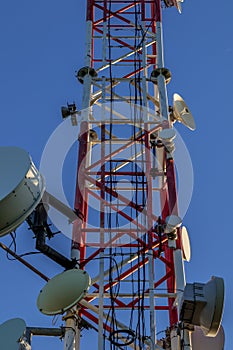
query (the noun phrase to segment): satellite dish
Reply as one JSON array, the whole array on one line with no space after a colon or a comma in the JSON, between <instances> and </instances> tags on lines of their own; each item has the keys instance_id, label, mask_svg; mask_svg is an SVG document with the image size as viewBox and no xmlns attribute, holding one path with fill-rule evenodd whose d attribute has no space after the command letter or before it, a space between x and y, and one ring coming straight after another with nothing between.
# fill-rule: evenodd
<instances>
[{"instance_id":1,"label":"satellite dish","mask_svg":"<svg viewBox=\"0 0 233 350\"><path fill-rule=\"evenodd\" d=\"M37 307L43 314L50 315L62 314L63 313L74 306L83 298L90 286L91 281L89 276L87 272L83 270L76 269L72 269L61 273L52 278L43 288L40 292L37 301Z\"/></svg>"},{"instance_id":2,"label":"satellite dish","mask_svg":"<svg viewBox=\"0 0 233 350\"><path fill-rule=\"evenodd\" d=\"M206 350L222 350L224 349L224 345L225 339L224 330L222 326L220 326L219 330L216 336L214 337L208 337L204 335L200 327L195 327L194 331L193 331L191 336L192 344L193 349Z\"/></svg>"},{"instance_id":3,"label":"satellite dish","mask_svg":"<svg viewBox=\"0 0 233 350\"><path fill-rule=\"evenodd\" d=\"M0 338L1 348L7 350L18 350L19 348L19 342L23 335L26 329L26 324L24 320L19 318L14 318L7 321L0 325Z\"/></svg>"},{"instance_id":4,"label":"satellite dish","mask_svg":"<svg viewBox=\"0 0 233 350\"><path fill-rule=\"evenodd\" d=\"M188 232L185 226L182 226L181 231L182 250L183 255L183 259L188 262L190 262L191 258L191 247Z\"/></svg>"},{"instance_id":5,"label":"satellite dish","mask_svg":"<svg viewBox=\"0 0 233 350\"><path fill-rule=\"evenodd\" d=\"M205 335L209 337L215 337L217 334L220 328L223 310L224 298L224 282L222 278L217 277L213 277L210 281L205 284L200 283L186 284L183 296L182 304L181 309L180 316L180 320L191 325L195 325L200 327Z\"/></svg>"},{"instance_id":6,"label":"satellite dish","mask_svg":"<svg viewBox=\"0 0 233 350\"><path fill-rule=\"evenodd\" d=\"M16 229L30 214L35 208L41 199L45 189L44 179L36 168L27 152L24 150L17 147L0 147L0 162L1 166L0 179L0 237Z\"/></svg>"},{"instance_id":7,"label":"satellite dish","mask_svg":"<svg viewBox=\"0 0 233 350\"><path fill-rule=\"evenodd\" d=\"M176 93L173 96L173 117L175 122L176 120L181 123L188 127L191 130L195 130L196 128L195 122L193 117L188 107L181 96Z\"/></svg>"}]
</instances>

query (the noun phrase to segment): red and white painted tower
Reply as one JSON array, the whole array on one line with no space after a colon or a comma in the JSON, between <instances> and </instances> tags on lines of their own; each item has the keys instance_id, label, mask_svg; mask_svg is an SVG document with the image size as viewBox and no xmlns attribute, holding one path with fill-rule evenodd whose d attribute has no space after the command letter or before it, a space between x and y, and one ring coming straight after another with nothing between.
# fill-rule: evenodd
<instances>
[{"instance_id":1,"label":"red and white painted tower","mask_svg":"<svg viewBox=\"0 0 233 350\"><path fill-rule=\"evenodd\" d=\"M26 220L35 236L37 250L66 270L50 279L21 257L35 252L19 255L0 242L0 247L48 282L39 292L37 303L38 310L48 316L64 314L65 328L43 328L27 327L24 320L13 318L0 326L0 340L4 348L19 349L30 349L31 335L58 336L64 338L64 350L78 350L83 347L94 347L100 350L110 349L161 350L192 350L192 339L198 350L222 349L224 342L224 331L220 330L224 299L224 283L221 277L212 277L208 283L185 283L184 260L189 260L190 250L188 235L182 221L191 197L192 186L183 186L183 170L187 181L187 174L191 163L186 149L173 125L177 120L193 131L196 127L191 113L180 95L174 93L172 106L168 105L167 86L171 78L171 73L164 63L161 7L176 7L180 12L182 0L116 0L87 0L86 21L86 42L84 64L77 72L77 79L83 87L82 106L78 111L74 103L62 108L62 115L65 120L52 135L43 152L40 169L46 180L36 168L27 152L16 147L0 147L0 163L6 164L0 183L0 237L10 233L13 244L16 248L14 231ZM78 138L78 157L74 209L69 208L62 186L62 169L65 158L71 146ZM45 242L63 231L72 240L71 257L66 257ZM178 203L177 182L183 199ZM51 207L62 216L56 219ZM59 230L53 233L50 222ZM87 336L83 336L82 329L88 329ZM178 152L183 162L177 161ZM60 228L61 217L65 219Z\"/></svg>"},{"instance_id":2,"label":"red and white painted tower","mask_svg":"<svg viewBox=\"0 0 233 350\"><path fill-rule=\"evenodd\" d=\"M79 216L74 225L73 233L72 256L78 259L81 268L86 270L92 275L92 287L88 296L80 302L80 315L90 320L98 329L98 350L103 349L107 338L114 347L128 346L139 349L147 348L158 349L157 332L167 328L167 341L178 345L179 293L184 290L185 282L180 234L181 220L178 213L175 168L173 159L175 134L170 116L166 87L171 77L169 70L164 65L161 5L161 0L87 0L86 31L86 44L84 66L77 72L77 78L83 85L82 110L77 117L80 127L75 209ZM175 1L165 2L166 6L178 6Z\"/></svg>"}]
</instances>

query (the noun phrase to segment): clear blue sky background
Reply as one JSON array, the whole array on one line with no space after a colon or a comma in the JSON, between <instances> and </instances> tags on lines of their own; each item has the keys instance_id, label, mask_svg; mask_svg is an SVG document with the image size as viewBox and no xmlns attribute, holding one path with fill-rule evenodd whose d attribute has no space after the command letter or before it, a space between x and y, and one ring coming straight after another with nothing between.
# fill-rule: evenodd
<instances>
[{"instance_id":1,"label":"clear blue sky background","mask_svg":"<svg viewBox=\"0 0 233 350\"><path fill-rule=\"evenodd\" d=\"M232 325L233 293L232 250L232 233L231 220L233 216L232 194L232 181L233 119L232 114L233 72L232 68L233 56L233 36L232 21L233 5L231 1L219 1L185 0L183 7L183 14L179 15L174 8L163 11L164 27L165 61L173 76L172 81L168 87L170 99L173 93L177 92L184 96L196 120L197 129L194 133L179 125L178 129L186 144L192 159L195 178L193 198L184 222L189 230L192 247L192 260L186 267L186 278L188 282L207 282L212 275L221 276L225 279L226 295L223 323L226 335L225 350L233 349ZM16 145L28 150L37 166L45 144L51 133L61 121L60 106L73 101L80 107L82 90L75 77L75 71L83 66L85 22L85 0L55 1L30 1L26 0L16 1L9 0L0 2L0 101L1 110L0 145ZM36 300L39 290L45 283L19 263L8 261L4 252L0 250L0 276L1 280L0 303L0 323L12 317L23 317L28 326L52 326L52 318L41 315L36 307ZM34 249L34 241L30 233L25 225L17 232L17 251L20 253ZM28 259L50 277L62 270L44 257L33 257ZM63 349L59 340L37 339L33 337L33 350ZM69 240L61 237L56 247L65 254L69 254ZM8 245L10 241L9 237L5 237L0 240ZM61 322L60 317L55 325L60 326ZM66 190L71 194L74 187Z\"/></svg>"}]
</instances>

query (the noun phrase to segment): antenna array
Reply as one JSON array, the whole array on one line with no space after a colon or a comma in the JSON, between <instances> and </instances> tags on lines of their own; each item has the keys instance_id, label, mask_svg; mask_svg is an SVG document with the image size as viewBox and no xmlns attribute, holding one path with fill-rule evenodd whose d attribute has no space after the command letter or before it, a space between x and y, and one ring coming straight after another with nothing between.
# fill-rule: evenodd
<instances>
[{"instance_id":1,"label":"antenna array","mask_svg":"<svg viewBox=\"0 0 233 350\"><path fill-rule=\"evenodd\" d=\"M74 210L70 209L66 205L44 190L42 177L33 166L34 176L28 179L34 184L36 176L39 180L40 189L27 210L27 215L19 214L20 219L0 227L0 234L7 234L26 219L36 238L36 248L67 270L54 277L45 286L40 293L37 303L39 310L45 314L52 315L66 312L66 325L64 333L50 330L42 332L64 336L64 349L80 349L80 337L83 323L97 331L98 350L107 348L162 349L192 349L191 336L195 326L200 326L207 336L217 336L221 322L224 293L223 279L215 278L205 284L198 283L186 284L184 270L184 260L190 261L190 247L187 231L183 225L183 218L178 207L176 172L174 158L176 135L173 125L177 120L194 131L195 124L192 114L180 95L174 94L173 106L168 105L167 86L171 79L171 74L164 64L161 0L87 0L86 25L86 46L84 64L77 72L77 81L83 85L82 106L78 111L74 103L62 108L62 118L68 118L73 126L79 126L77 175ZM52 206L67 217L73 225L71 257L67 258L46 244L46 237L53 238L48 221L47 209ZM17 190L22 178L12 180L15 186L6 193L1 200L9 199L9 193ZM163 1L166 7L175 6L181 13L181 0ZM12 196L12 200L7 205L8 212L24 198ZM157 336L160 330L165 330L163 336ZM34 330L35 335L43 331ZM23 346L21 334L19 340ZM43 201L38 203L43 195Z\"/></svg>"}]
</instances>

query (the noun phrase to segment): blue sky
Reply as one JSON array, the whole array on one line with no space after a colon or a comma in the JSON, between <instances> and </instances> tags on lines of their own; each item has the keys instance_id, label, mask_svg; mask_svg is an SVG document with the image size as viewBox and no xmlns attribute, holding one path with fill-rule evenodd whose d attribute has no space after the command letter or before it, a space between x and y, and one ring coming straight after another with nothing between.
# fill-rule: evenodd
<instances>
[{"instance_id":1,"label":"blue sky","mask_svg":"<svg viewBox=\"0 0 233 350\"><path fill-rule=\"evenodd\" d=\"M192 260L186 267L186 278L188 282L207 282L212 275L221 276L225 279L226 296L223 323L226 335L225 350L233 349L232 329L233 283L231 264L232 248L231 219L233 215L232 194L232 153L233 125L232 110L233 72L231 68L233 60L232 19L233 4L229 1L222 2L216 1L209 2L184 0L182 16L178 14L174 8L163 11L165 65L172 71L172 80L168 87L170 103L173 92L180 93L188 104L195 118L197 127L196 131L192 132L181 125L176 125L191 155L195 177L192 201L184 221L189 231L192 248ZM0 78L1 123L0 134L0 145L16 145L25 149L30 153L34 161L38 165L44 147L51 133L61 121L60 106L75 101L77 106L81 105L82 86L75 79L75 71L83 66L85 24L85 0L38 2L23 0L19 2L10 0L1 3L0 20ZM0 323L12 317L23 317L29 326L52 326L52 319L38 314L35 301L44 282L17 262L9 262L2 250L0 256L1 290L0 297ZM19 253L34 249L34 241L26 226L22 226L17 234L17 245ZM62 270L44 257L30 257L29 261L38 266L51 277ZM33 350L63 348L59 340L38 339L33 338ZM57 244L57 248L69 255L69 241L63 237ZM5 237L1 241L9 245L10 237ZM72 192L72 186L67 191Z\"/></svg>"}]
</instances>

